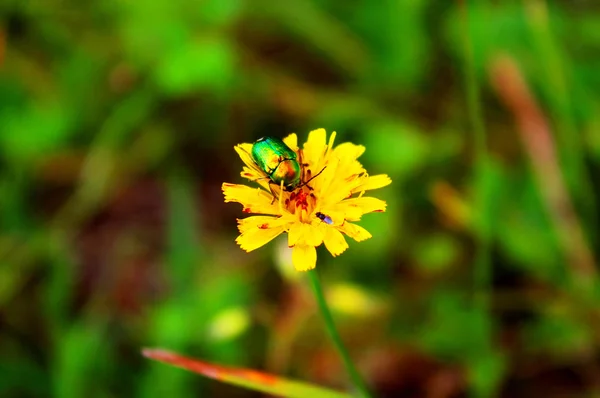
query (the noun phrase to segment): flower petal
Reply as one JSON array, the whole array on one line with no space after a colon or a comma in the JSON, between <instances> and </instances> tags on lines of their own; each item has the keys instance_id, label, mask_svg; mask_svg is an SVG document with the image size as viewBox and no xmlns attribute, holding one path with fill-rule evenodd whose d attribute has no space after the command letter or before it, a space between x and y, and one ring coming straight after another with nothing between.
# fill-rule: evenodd
<instances>
[{"instance_id":1,"label":"flower petal","mask_svg":"<svg viewBox=\"0 0 600 398\"><path fill-rule=\"evenodd\" d=\"M236 242L241 248L247 252L250 252L256 249L261 247L282 233L284 229L268 229L266 230L253 230L250 232L241 235L236 238Z\"/></svg>"},{"instance_id":2,"label":"flower petal","mask_svg":"<svg viewBox=\"0 0 600 398\"><path fill-rule=\"evenodd\" d=\"M290 226L290 228L288 232L288 246L291 247L295 246L302 238L304 234L304 224L302 223L295 223Z\"/></svg>"},{"instance_id":3,"label":"flower petal","mask_svg":"<svg viewBox=\"0 0 600 398\"><path fill-rule=\"evenodd\" d=\"M355 188L353 189L353 193L381 188L388 185L392 182L389 176L384 174L379 174L381 175L369 176L365 182L363 182Z\"/></svg>"},{"instance_id":4,"label":"flower petal","mask_svg":"<svg viewBox=\"0 0 600 398\"><path fill-rule=\"evenodd\" d=\"M302 161L309 164L309 167L318 168L325 153L326 147L326 131L322 128L318 129L310 132L308 138L307 142L303 145L303 157ZM316 173L317 171L313 171Z\"/></svg>"},{"instance_id":5,"label":"flower petal","mask_svg":"<svg viewBox=\"0 0 600 398\"><path fill-rule=\"evenodd\" d=\"M326 200L329 195L331 188L332 183L336 177L339 163L339 159L333 156L329 161L325 168L322 172L311 184L312 188L316 191L318 197Z\"/></svg>"},{"instance_id":6,"label":"flower petal","mask_svg":"<svg viewBox=\"0 0 600 398\"><path fill-rule=\"evenodd\" d=\"M321 212L328 215L335 221L334 225L341 225L344 220L358 221L365 213L360 207L353 206L349 206L345 205L346 200L339 203L327 208L328 209ZM335 219L334 216L338 216Z\"/></svg>"},{"instance_id":7,"label":"flower petal","mask_svg":"<svg viewBox=\"0 0 600 398\"><path fill-rule=\"evenodd\" d=\"M325 227L325 231L324 242L325 246L330 253L335 257L344 252L348 247L348 245L344 237L341 232L334 228Z\"/></svg>"},{"instance_id":8,"label":"flower petal","mask_svg":"<svg viewBox=\"0 0 600 398\"><path fill-rule=\"evenodd\" d=\"M236 202L241 203L244 207L244 212L249 213L281 215L278 202L273 200L273 196L264 190L259 188L253 188L243 185L226 183L222 183L222 188L225 198L225 202Z\"/></svg>"},{"instance_id":9,"label":"flower petal","mask_svg":"<svg viewBox=\"0 0 600 398\"><path fill-rule=\"evenodd\" d=\"M256 182L262 186L263 188L268 189L270 181L269 177L259 168L252 158L251 153L252 148L253 144L243 143L233 147L238 154L243 162L244 162L245 166L240 174L244 178Z\"/></svg>"},{"instance_id":10,"label":"flower petal","mask_svg":"<svg viewBox=\"0 0 600 398\"><path fill-rule=\"evenodd\" d=\"M245 143L234 146L235 151L236 151L245 165L249 167L254 169L259 170L251 155L253 144Z\"/></svg>"},{"instance_id":11,"label":"flower petal","mask_svg":"<svg viewBox=\"0 0 600 398\"><path fill-rule=\"evenodd\" d=\"M346 180L355 182L360 182L355 178L358 176L366 176L366 171L360 162L356 160L365 150L364 146L357 145L350 143L342 143L335 148L331 156L340 158L340 164L339 168L340 172L338 179L340 182Z\"/></svg>"},{"instance_id":12,"label":"flower petal","mask_svg":"<svg viewBox=\"0 0 600 398\"><path fill-rule=\"evenodd\" d=\"M309 224L301 223L295 223L290 226L288 234L288 245L292 247L296 245L308 245L316 247L320 245L323 241L323 232L316 227Z\"/></svg>"},{"instance_id":13,"label":"flower petal","mask_svg":"<svg viewBox=\"0 0 600 398\"><path fill-rule=\"evenodd\" d=\"M285 231L285 225L279 225L281 226L266 229L256 228L250 229L239 236L236 241L240 246L245 251L249 252L258 248L264 245Z\"/></svg>"},{"instance_id":14,"label":"flower petal","mask_svg":"<svg viewBox=\"0 0 600 398\"><path fill-rule=\"evenodd\" d=\"M350 222L344 222L346 223L336 228L340 231L344 233L352 238L358 242L365 240L373 236L365 229L356 224L348 223Z\"/></svg>"},{"instance_id":15,"label":"flower petal","mask_svg":"<svg viewBox=\"0 0 600 398\"><path fill-rule=\"evenodd\" d=\"M291 135L286 136L283 140L284 143L291 149L296 152L298 151L297 135L294 133L289 134Z\"/></svg>"},{"instance_id":16,"label":"flower petal","mask_svg":"<svg viewBox=\"0 0 600 398\"><path fill-rule=\"evenodd\" d=\"M262 172L250 167L244 166L241 173L240 174L241 176L248 179L252 181L257 181L263 179L267 179L268 177Z\"/></svg>"},{"instance_id":17,"label":"flower petal","mask_svg":"<svg viewBox=\"0 0 600 398\"><path fill-rule=\"evenodd\" d=\"M363 154L366 148L361 145L356 145L352 143L346 142L348 143L343 143L335 147L334 154L341 159L347 159L350 161L354 161Z\"/></svg>"},{"instance_id":18,"label":"flower petal","mask_svg":"<svg viewBox=\"0 0 600 398\"><path fill-rule=\"evenodd\" d=\"M323 242L324 235L324 231L317 227L313 226L309 224L304 224L308 226L306 234L304 238L306 244L316 247L320 246Z\"/></svg>"},{"instance_id":19,"label":"flower petal","mask_svg":"<svg viewBox=\"0 0 600 398\"><path fill-rule=\"evenodd\" d=\"M308 137L306 144L305 142L305 148L308 144L308 146L312 146L323 147L326 145L326 131L324 128L321 128L310 131Z\"/></svg>"},{"instance_id":20,"label":"flower petal","mask_svg":"<svg viewBox=\"0 0 600 398\"><path fill-rule=\"evenodd\" d=\"M364 214L375 212L384 212L387 205L385 201L372 197L366 197L362 197L346 199L335 206L335 210L343 212L346 214L346 219L358 219Z\"/></svg>"},{"instance_id":21,"label":"flower petal","mask_svg":"<svg viewBox=\"0 0 600 398\"><path fill-rule=\"evenodd\" d=\"M244 233L252 229L262 229L277 228L283 225L288 224L291 222L283 217L265 216L252 216L242 219L237 219L239 232L243 234Z\"/></svg>"},{"instance_id":22,"label":"flower petal","mask_svg":"<svg viewBox=\"0 0 600 398\"><path fill-rule=\"evenodd\" d=\"M333 145L336 137L336 133L335 131L331 133L328 144L327 145L327 152L326 156L330 154L333 150Z\"/></svg>"},{"instance_id":23,"label":"flower petal","mask_svg":"<svg viewBox=\"0 0 600 398\"><path fill-rule=\"evenodd\" d=\"M240 174L242 177L257 183L266 190L270 189L268 184L271 184L270 178L261 171L244 166L242 171Z\"/></svg>"},{"instance_id":24,"label":"flower petal","mask_svg":"<svg viewBox=\"0 0 600 398\"><path fill-rule=\"evenodd\" d=\"M304 245L297 245L293 247L292 256L292 261L296 270L299 271L305 271L316 268L316 250L314 246Z\"/></svg>"}]
</instances>

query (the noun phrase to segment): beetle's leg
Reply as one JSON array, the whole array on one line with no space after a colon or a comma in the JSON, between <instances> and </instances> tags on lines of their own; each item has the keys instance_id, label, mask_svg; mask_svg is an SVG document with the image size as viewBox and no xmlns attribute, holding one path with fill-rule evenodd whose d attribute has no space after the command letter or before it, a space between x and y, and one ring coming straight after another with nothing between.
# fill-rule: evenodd
<instances>
[{"instance_id":1,"label":"beetle's leg","mask_svg":"<svg viewBox=\"0 0 600 398\"><path fill-rule=\"evenodd\" d=\"M283 190L283 181L281 181L280 188L279 196L278 197L272 189L272 184L278 186L271 180L268 185L269 191L271 194L273 198L272 197L271 205L274 203L276 198L278 199L279 203L279 209L281 212L282 208Z\"/></svg>"},{"instance_id":2,"label":"beetle's leg","mask_svg":"<svg viewBox=\"0 0 600 398\"><path fill-rule=\"evenodd\" d=\"M283 179L280 183L280 191L278 200L279 202L279 209L281 215L282 213L282 207L283 189Z\"/></svg>"},{"instance_id":3,"label":"beetle's leg","mask_svg":"<svg viewBox=\"0 0 600 398\"><path fill-rule=\"evenodd\" d=\"M268 185L269 191L269 192L272 196L271 206L275 201L275 194L272 189L271 187L272 181L270 181Z\"/></svg>"}]
</instances>

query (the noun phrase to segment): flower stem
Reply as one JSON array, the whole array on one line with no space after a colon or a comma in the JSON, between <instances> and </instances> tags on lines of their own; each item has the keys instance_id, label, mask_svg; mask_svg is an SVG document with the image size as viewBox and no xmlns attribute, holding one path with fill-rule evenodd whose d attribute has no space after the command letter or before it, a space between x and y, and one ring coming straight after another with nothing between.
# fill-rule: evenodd
<instances>
[{"instance_id":1,"label":"flower stem","mask_svg":"<svg viewBox=\"0 0 600 398\"><path fill-rule=\"evenodd\" d=\"M310 280L320 312L325 322L327 331L337 350L352 381L360 396L365 397L372 397L363 379L357 370L348 353L335 326L332 315L326 302L318 275L316 269L308 271L308 273Z\"/></svg>"}]
</instances>

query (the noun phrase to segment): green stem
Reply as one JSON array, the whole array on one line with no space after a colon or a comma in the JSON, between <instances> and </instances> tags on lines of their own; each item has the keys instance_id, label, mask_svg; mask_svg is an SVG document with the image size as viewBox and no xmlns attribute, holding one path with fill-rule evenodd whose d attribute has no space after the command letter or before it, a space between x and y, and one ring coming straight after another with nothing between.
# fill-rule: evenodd
<instances>
[{"instance_id":1,"label":"green stem","mask_svg":"<svg viewBox=\"0 0 600 398\"><path fill-rule=\"evenodd\" d=\"M347 372L350 376L355 387L362 397L372 397L363 379L357 370L348 353L335 326L332 315L326 302L318 275L316 269L308 271L309 277L318 306L322 316L325 322L327 331L337 350L343 362Z\"/></svg>"}]
</instances>

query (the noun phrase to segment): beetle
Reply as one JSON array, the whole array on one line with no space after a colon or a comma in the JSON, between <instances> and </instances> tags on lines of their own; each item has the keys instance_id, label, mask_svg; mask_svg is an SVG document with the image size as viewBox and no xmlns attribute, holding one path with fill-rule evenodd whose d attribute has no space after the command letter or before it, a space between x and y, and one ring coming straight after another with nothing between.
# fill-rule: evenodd
<instances>
[{"instance_id":1,"label":"beetle","mask_svg":"<svg viewBox=\"0 0 600 398\"><path fill-rule=\"evenodd\" d=\"M272 182L278 185L282 185L286 191L292 191L301 184L301 166L297 158L297 154L291 149L280 139L273 137L262 137L253 144L251 152L251 157L258 166L268 177Z\"/></svg>"},{"instance_id":2,"label":"beetle","mask_svg":"<svg viewBox=\"0 0 600 398\"><path fill-rule=\"evenodd\" d=\"M252 159L271 181L269 182L283 187L286 191L290 192L307 184L324 170L324 168L318 173L305 182L302 182L303 170L303 165L298 159L298 155L281 140L282 139L267 136L259 139L252 145L251 154Z\"/></svg>"},{"instance_id":3,"label":"beetle","mask_svg":"<svg viewBox=\"0 0 600 398\"><path fill-rule=\"evenodd\" d=\"M333 221L330 216L320 212L316 212L315 215L318 218L323 222L324 222L329 225L333 225Z\"/></svg>"}]
</instances>

